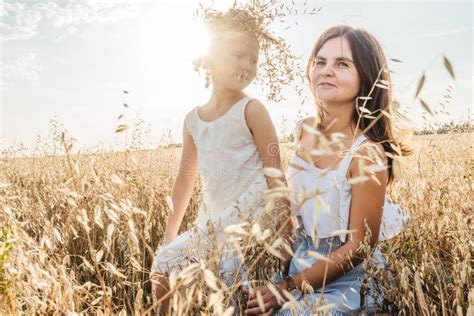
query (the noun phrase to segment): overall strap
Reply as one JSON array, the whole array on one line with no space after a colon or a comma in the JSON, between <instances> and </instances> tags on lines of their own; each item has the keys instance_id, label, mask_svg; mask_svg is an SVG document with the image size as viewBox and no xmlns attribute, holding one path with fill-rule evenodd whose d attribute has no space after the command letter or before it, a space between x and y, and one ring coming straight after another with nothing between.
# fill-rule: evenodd
<instances>
[{"instance_id":1,"label":"overall strap","mask_svg":"<svg viewBox=\"0 0 474 316\"><path fill-rule=\"evenodd\" d=\"M305 117L307 118L300 119L297 123L295 127L293 132L294 140L295 145L298 145L299 142L302 134L303 124L307 124L306 121L310 119L314 119L314 117Z\"/></svg>"},{"instance_id":2,"label":"overall strap","mask_svg":"<svg viewBox=\"0 0 474 316\"><path fill-rule=\"evenodd\" d=\"M350 148L349 150L341 161L338 168L338 172L342 173L345 176L347 173L350 164L352 160L353 156L358 149L362 142L366 140L367 139L365 135L360 135L353 143Z\"/></svg>"}]
</instances>

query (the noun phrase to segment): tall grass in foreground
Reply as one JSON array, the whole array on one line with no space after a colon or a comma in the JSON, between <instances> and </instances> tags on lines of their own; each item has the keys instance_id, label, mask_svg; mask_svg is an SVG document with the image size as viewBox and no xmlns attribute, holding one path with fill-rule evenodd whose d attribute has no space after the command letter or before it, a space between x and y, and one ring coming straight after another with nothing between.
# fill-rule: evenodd
<instances>
[{"instance_id":1,"label":"tall grass in foreground","mask_svg":"<svg viewBox=\"0 0 474 316\"><path fill-rule=\"evenodd\" d=\"M0 177L0 205L1 209L0 250L0 313L58 313L79 312L97 314L151 313L152 304L149 271L155 250L162 240L169 208L167 202L178 167L180 148L107 154L101 153L60 157L20 158L4 157L1 162ZM389 195L411 214L412 220L401 235L380 245L389 265L388 269L381 271L369 266L368 276L377 280L385 297L402 315L425 314L460 315L474 313L474 293L472 289L473 221L472 195L473 191L472 133L452 133L445 135L416 136L417 151L401 165L402 179L394 184ZM206 314L231 313L229 294L235 289L220 282L212 268L198 262L186 270L181 277L172 276L172 283L184 285L185 290L175 294L172 305L176 314L200 311ZM188 211L181 227L182 231L189 229L195 217L200 200L200 187L196 186ZM283 146L285 164L291 152Z\"/></svg>"}]
</instances>

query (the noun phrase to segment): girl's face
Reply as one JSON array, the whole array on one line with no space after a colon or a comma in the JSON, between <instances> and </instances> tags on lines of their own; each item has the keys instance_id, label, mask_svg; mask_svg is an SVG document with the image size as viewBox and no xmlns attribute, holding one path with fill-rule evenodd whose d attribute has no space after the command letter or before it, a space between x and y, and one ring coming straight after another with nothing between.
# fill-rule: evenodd
<instances>
[{"instance_id":1,"label":"girl's face","mask_svg":"<svg viewBox=\"0 0 474 316\"><path fill-rule=\"evenodd\" d=\"M256 75L258 59L259 45L258 40L253 36L246 34L240 33L233 36L226 36L221 38L213 45L210 56L211 68L211 74L214 86L219 86L234 90L242 90L250 84Z\"/></svg>"},{"instance_id":2,"label":"girl's face","mask_svg":"<svg viewBox=\"0 0 474 316\"><path fill-rule=\"evenodd\" d=\"M337 37L329 40L324 44L314 58L313 67L310 76L312 88L316 96L325 104L345 104L350 102L354 102L360 91L360 78L354 63L350 46L348 40L344 37Z\"/></svg>"}]
</instances>

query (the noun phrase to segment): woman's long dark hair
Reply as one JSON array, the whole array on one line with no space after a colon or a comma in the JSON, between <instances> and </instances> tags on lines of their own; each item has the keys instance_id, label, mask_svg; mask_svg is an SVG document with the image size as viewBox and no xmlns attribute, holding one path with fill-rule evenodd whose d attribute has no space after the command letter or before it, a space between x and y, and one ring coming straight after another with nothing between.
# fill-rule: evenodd
<instances>
[{"instance_id":1,"label":"woman's long dark hair","mask_svg":"<svg viewBox=\"0 0 474 316\"><path fill-rule=\"evenodd\" d=\"M392 154L387 156L388 160L389 184L394 180L393 159L391 155L396 156L400 154L404 156L411 153L411 148L396 138L392 118L392 100L390 75L387 66L387 61L382 48L378 40L371 34L364 30L358 29L345 25L337 25L328 29L321 34L314 45L307 64L306 73L308 79L311 84L311 73L314 66L315 58L319 51L326 42L331 39L340 37L344 37L348 40L352 53L354 63L360 78L360 90L358 94L359 97L366 97L370 95L371 99L367 100L358 99L357 106L362 106L365 102L365 108L369 110L378 119L364 117L358 110L355 110L352 119L354 123L364 132L366 137L376 143L381 143L386 153ZM374 85L382 82L386 89ZM390 114L385 116L382 111ZM400 148L398 153L395 148ZM319 113L323 113L322 108Z\"/></svg>"}]
</instances>

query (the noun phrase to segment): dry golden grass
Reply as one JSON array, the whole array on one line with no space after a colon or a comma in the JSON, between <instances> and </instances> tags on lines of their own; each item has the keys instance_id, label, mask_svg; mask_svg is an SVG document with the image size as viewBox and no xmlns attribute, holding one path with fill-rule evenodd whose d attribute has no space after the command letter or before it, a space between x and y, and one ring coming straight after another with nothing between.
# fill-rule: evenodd
<instances>
[{"instance_id":1,"label":"dry golden grass","mask_svg":"<svg viewBox=\"0 0 474 316\"><path fill-rule=\"evenodd\" d=\"M166 198L170 193L178 165L180 147L150 151L111 154L101 153L69 157L13 158L4 157L1 162L0 179L1 232L0 247L0 313L37 313L41 314L79 312L96 314L127 313L143 314L151 311L152 302L148 277L154 251L162 239L168 211ZM402 164L402 179L394 184L389 194L411 214L412 220L402 235L380 245L391 267L385 271L368 270L369 277L378 279L387 299L403 314L473 314L474 294L472 288L473 210L472 205L473 179L473 162L472 133L416 136L417 151ZM213 278L214 272L197 263L175 282L186 285L187 290L174 297L174 312L178 314L200 311L206 314L230 312L230 304L225 286ZM200 198L200 186L197 185L182 227L183 231L189 228L195 217ZM284 148L285 165L290 154L289 150Z\"/></svg>"}]
</instances>

